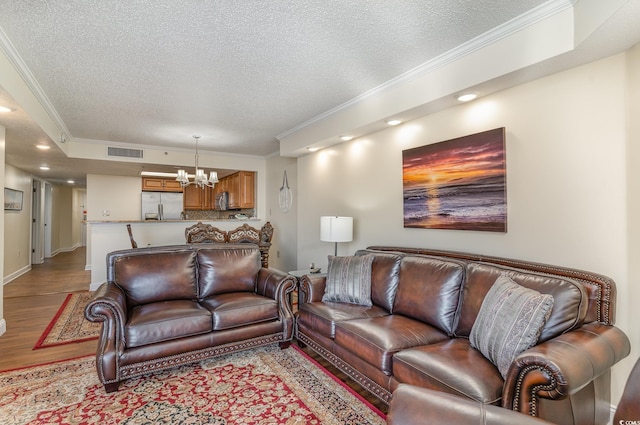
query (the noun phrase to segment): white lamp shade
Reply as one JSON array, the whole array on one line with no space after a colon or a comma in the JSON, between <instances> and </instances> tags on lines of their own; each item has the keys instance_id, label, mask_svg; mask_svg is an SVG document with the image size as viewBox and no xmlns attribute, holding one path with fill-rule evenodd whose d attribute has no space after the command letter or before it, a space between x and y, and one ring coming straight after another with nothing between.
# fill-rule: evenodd
<instances>
[{"instance_id":1,"label":"white lamp shade","mask_svg":"<svg viewBox=\"0 0 640 425\"><path fill-rule=\"evenodd\" d=\"M353 233L353 217L323 216L322 215L321 221L320 237L321 241L330 242L348 242L352 241Z\"/></svg>"}]
</instances>

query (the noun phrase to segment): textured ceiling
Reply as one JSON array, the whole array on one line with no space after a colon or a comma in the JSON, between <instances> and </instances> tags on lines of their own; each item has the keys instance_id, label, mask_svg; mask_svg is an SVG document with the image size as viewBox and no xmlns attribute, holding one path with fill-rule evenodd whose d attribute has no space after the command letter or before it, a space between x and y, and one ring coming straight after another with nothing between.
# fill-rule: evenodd
<instances>
[{"instance_id":1,"label":"textured ceiling","mask_svg":"<svg viewBox=\"0 0 640 425\"><path fill-rule=\"evenodd\" d=\"M202 146L224 152L264 155L278 151L277 135L400 74L544 2L540 0L427 1L423 0L367 1L363 0L227 1L203 2L166 0L130 1L50 0L46 1L0 0L0 25L74 137L139 144L192 145L191 134L202 134Z\"/></svg>"},{"instance_id":2,"label":"textured ceiling","mask_svg":"<svg viewBox=\"0 0 640 425\"><path fill-rule=\"evenodd\" d=\"M252 0L234 1L150 0L128 1L84 0L0 0L0 27L73 138L176 148L192 148L192 134L201 134L201 148L219 152L265 156L279 151L277 136L547 2L543 0L340 0ZM8 124L7 161L21 162L11 144L32 143L34 138Z\"/></svg>"}]
</instances>

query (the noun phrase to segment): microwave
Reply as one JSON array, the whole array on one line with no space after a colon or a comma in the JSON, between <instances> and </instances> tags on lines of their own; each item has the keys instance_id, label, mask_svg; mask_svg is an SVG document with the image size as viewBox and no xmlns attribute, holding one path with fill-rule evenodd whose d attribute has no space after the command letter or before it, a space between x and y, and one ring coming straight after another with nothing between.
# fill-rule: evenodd
<instances>
[{"instance_id":1,"label":"microwave","mask_svg":"<svg viewBox=\"0 0 640 425\"><path fill-rule=\"evenodd\" d=\"M215 197L215 202L214 209L223 211L228 210L229 206L229 199L228 192L224 191L226 192L221 192L216 194Z\"/></svg>"}]
</instances>

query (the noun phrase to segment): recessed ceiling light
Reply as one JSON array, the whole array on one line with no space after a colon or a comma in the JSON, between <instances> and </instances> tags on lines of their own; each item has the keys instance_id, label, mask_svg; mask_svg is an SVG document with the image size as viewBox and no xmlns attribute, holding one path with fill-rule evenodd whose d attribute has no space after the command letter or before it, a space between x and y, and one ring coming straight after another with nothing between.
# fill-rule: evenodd
<instances>
[{"instance_id":1,"label":"recessed ceiling light","mask_svg":"<svg viewBox=\"0 0 640 425\"><path fill-rule=\"evenodd\" d=\"M13 110L9 108L4 106L0 105L0 113L7 113L12 111Z\"/></svg>"},{"instance_id":2,"label":"recessed ceiling light","mask_svg":"<svg viewBox=\"0 0 640 425\"><path fill-rule=\"evenodd\" d=\"M39 167L41 169L39 170L47 171L45 170L50 170L50 168L48 166L44 165Z\"/></svg>"},{"instance_id":3,"label":"recessed ceiling light","mask_svg":"<svg viewBox=\"0 0 640 425\"><path fill-rule=\"evenodd\" d=\"M458 101L463 102L468 102L474 100L477 96L478 95L471 93L467 93L469 94L464 94L459 96L458 99Z\"/></svg>"},{"instance_id":4,"label":"recessed ceiling light","mask_svg":"<svg viewBox=\"0 0 640 425\"><path fill-rule=\"evenodd\" d=\"M50 146L42 144L38 144L40 145L36 145L37 148L41 150L49 150L50 148Z\"/></svg>"},{"instance_id":5,"label":"recessed ceiling light","mask_svg":"<svg viewBox=\"0 0 640 425\"><path fill-rule=\"evenodd\" d=\"M71 184L75 184L75 181L71 179L66 181L68 182L66 183Z\"/></svg>"},{"instance_id":6,"label":"recessed ceiling light","mask_svg":"<svg viewBox=\"0 0 640 425\"><path fill-rule=\"evenodd\" d=\"M339 138L343 141L349 141L353 139L353 136L345 135L343 136L342 136Z\"/></svg>"},{"instance_id":7,"label":"recessed ceiling light","mask_svg":"<svg viewBox=\"0 0 640 425\"><path fill-rule=\"evenodd\" d=\"M387 124L391 126L395 126L400 124L403 122L400 120L396 119L392 119L387 121Z\"/></svg>"},{"instance_id":8,"label":"recessed ceiling light","mask_svg":"<svg viewBox=\"0 0 640 425\"><path fill-rule=\"evenodd\" d=\"M317 147L309 147L306 149L310 152L315 152L319 150L321 148Z\"/></svg>"}]
</instances>

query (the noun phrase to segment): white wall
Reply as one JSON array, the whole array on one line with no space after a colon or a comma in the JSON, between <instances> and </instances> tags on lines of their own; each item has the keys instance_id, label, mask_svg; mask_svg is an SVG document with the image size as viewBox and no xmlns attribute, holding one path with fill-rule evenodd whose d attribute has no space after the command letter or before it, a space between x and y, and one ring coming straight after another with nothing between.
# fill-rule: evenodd
<instances>
[{"instance_id":1,"label":"white wall","mask_svg":"<svg viewBox=\"0 0 640 425\"><path fill-rule=\"evenodd\" d=\"M272 246L270 250L270 267L284 271L291 271L297 268L297 159L273 156L267 159L266 171L267 175L266 189L267 209L267 219L274 228L274 234L272 240ZM286 169L287 175L287 180L293 195L293 204L288 212L281 211L279 205L279 197L280 189L283 185L283 177Z\"/></svg>"},{"instance_id":2,"label":"white wall","mask_svg":"<svg viewBox=\"0 0 640 425\"><path fill-rule=\"evenodd\" d=\"M632 283L628 275L627 218L627 197L633 197L637 205L639 193L627 194L627 151L626 94L628 90L626 56L622 54L535 81L386 130L300 158L298 162L298 265L301 269L313 261L326 269L326 257L334 248L319 240L319 217L323 215L354 216L354 241L338 245L338 253L344 255L373 244L424 247L482 253L530 260L590 270L611 276L617 283L620 307L617 324L630 336L635 351L640 342L633 318L624 305ZM487 130L506 126L508 213L508 233L403 228L402 191L402 150ZM630 368L626 363L614 369L613 400L616 404Z\"/></svg>"},{"instance_id":3,"label":"white wall","mask_svg":"<svg viewBox=\"0 0 640 425\"><path fill-rule=\"evenodd\" d=\"M57 185L52 185L52 194L52 255L62 252L71 251L81 246L79 230L77 203L74 198L76 189L71 186Z\"/></svg>"},{"instance_id":4,"label":"white wall","mask_svg":"<svg viewBox=\"0 0 640 425\"><path fill-rule=\"evenodd\" d=\"M31 194L32 189L31 176L25 172L10 165L5 165L4 180L4 187L15 189L23 192L23 207L21 211L4 211L4 236L3 240L4 248L4 262L3 277L4 282L9 281L28 271L31 265L30 251L31 217L31 203L32 199Z\"/></svg>"},{"instance_id":5,"label":"white wall","mask_svg":"<svg viewBox=\"0 0 640 425\"><path fill-rule=\"evenodd\" d=\"M141 179L137 177L110 176L89 174L87 178L87 185L86 208L88 221L105 220L140 220L141 202ZM91 224L87 224L86 269L92 269L92 254Z\"/></svg>"},{"instance_id":6,"label":"white wall","mask_svg":"<svg viewBox=\"0 0 640 425\"><path fill-rule=\"evenodd\" d=\"M627 121L628 129L626 163L625 167L627 174L626 196L628 201L627 218L627 251L626 255L627 269L627 285L619 290L618 297L619 304L618 317L620 325L624 327L632 342L632 353L624 362L629 371L640 355L640 329L637 325L638 317L637 309L640 298L640 286L637 282L640 278L640 118L640 66L640 43L632 48L627 56L627 73L628 79L627 102Z\"/></svg>"},{"instance_id":7,"label":"white wall","mask_svg":"<svg viewBox=\"0 0 640 425\"><path fill-rule=\"evenodd\" d=\"M89 174L87 177L87 220L91 221L98 220L140 220L141 208L141 177L131 177L113 176ZM106 211L109 215L107 216L102 213Z\"/></svg>"},{"instance_id":8,"label":"white wall","mask_svg":"<svg viewBox=\"0 0 640 425\"><path fill-rule=\"evenodd\" d=\"M0 178L3 188L5 183L5 137L6 131L4 127L0 125ZM6 322L4 318L3 285L0 285L0 336L6 332ZM4 242L0 248L0 270L4 270ZM0 212L0 233L4 236L4 208ZM0 195L0 199L4 206L4 190Z\"/></svg>"}]
</instances>

